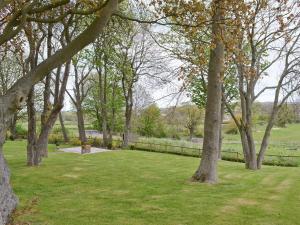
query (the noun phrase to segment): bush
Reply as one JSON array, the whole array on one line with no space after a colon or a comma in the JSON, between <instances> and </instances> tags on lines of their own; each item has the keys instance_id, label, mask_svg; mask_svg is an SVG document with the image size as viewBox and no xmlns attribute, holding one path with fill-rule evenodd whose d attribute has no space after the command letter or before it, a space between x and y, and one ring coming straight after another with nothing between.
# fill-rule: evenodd
<instances>
[{"instance_id":1,"label":"bush","mask_svg":"<svg viewBox=\"0 0 300 225\"><path fill-rule=\"evenodd\" d=\"M81 142L80 139L75 137L76 138L71 138L69 142L70 145L75 146L81 146Z\"/></svg>"},{"instance_id":2,"label":"bush","mask_svg":"<svg viewBox=\"0 0 300 225\"><path fill-rule=\"evenodd\" d=\"M53 134L57 134L58 135L63 133L61 127L59 126L57 126L53 128L51 133ZM69 130L67 128L66 130L67 134L69 134Z\"/></svg>"},{"instance_id":3,"label":"bush","mask_svg":"<svg viewBox=\"0 0 300 225\"><path fill-rule=\"evenodd\" d=\"M64 141L63 137L61 135L55 134L50 134L48 138L48 143L50 144L52 144L61 145L59 144L64 142Z\"/></svg>"},{"instance_id":4,"label":"bush","mask_svg":"<svg viewBox=\"0 0 300 225\"><path fill-rule=\"evenodd\" d=\"M17 124L16 127L16 134L18 138L26 139L27 137L28 132L27 129L24 128L21 124Z\"/></svg>"},{"instance_id":5,"label":"bush","mask_svg":"<svg viewBox=\"0 0 300 225\"><path fill-rule=\"evenodd\" d=\"M101 147L103 144L103 142L101 138L92 138L94 139L89 139L88 143L89 142L93 147Z\"/></svg>"},{"instance_id":6,"label":"bush","mask_svg":"<svg viewBox=\"0 0 300 225\"><path fill-rule=\"evenodd\" d=\"M279 157L275 158L273 158L265 160L263 162L264 165L280 166L289 167L297 167L299 166L297 162L293 160Z\"/></svg>"}]
</instances>

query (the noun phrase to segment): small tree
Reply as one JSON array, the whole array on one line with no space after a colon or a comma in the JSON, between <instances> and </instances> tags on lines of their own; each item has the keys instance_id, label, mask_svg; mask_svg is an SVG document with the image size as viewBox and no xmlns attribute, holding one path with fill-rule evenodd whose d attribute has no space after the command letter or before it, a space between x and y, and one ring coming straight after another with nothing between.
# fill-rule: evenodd
<instances>
[{"instance_id":1,"label":"small tree","mask_svg":"<svg viewBox=\"0 0 300 225\"><path fill-rule=\"evenodd\" d=\"M161 117L160 110L157 106L156 104L152 104L143 110L140 116L139 121L138 131L140 135L146 136L149 137L160 137L165 136L164 132L163 125L161 122Z\"/></svg>"}]
</instances>

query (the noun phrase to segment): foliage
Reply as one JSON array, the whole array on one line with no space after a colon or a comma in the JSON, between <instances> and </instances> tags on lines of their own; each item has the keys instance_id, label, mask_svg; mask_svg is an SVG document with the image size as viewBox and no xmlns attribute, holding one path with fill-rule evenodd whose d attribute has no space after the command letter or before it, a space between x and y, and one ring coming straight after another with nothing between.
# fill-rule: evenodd
<instances>
[{"instance_id":1,"label":"foliage","mask_svg":"<svg viewBox=\"0 0 300 225\"><path fill-rule=\"evenodd\" d=\"M48 138L48 143L51 144L59 145L63 143L64 143L64 139L62 135L60 134L50 134Z\"/></svg>"},{"instance_id":2,"label":"foliage","mask_svg":"<svg viewBox=\"0 0 300 225\"><path fill-rule=\"evenodd\" d=\"M292 108L292 107L287 104L285 104L280 108L275 121L275 125L277 125L279 127L286 127L286 124L291 123L296 121L296 118L295 113Z\"/></svg>"},{"instance_id":3,"label":"foliage","mask_svg":"<svg viewBox=\"0 0 300 225\"><path fill-rule=\"evenodd\" d=\"M60 135L62 135L63 134L61 126L55 126L54 128L53 126L53 130L52 128L51 134ZM67 134L69 134L69 131L66 127L65 129Z\"/></svg>"},{"instance_id":4,"label":"foliage","mask_svg":"<svg viewBox=\"0 0 300 225\"><path fill-rule=\"evenodd\" d=\"M21 125L23 124L16 124L16 133L18 138L22 138L23 139L27 137L27 129L26 129Z\"/></svg>"},{"instance_id":5,"label":"foliage","mask_svg":"<svg viewBox=\"0 0 300 225\"><path fill-rule=\"evenodd\" d=\"M165 137L166 135L163 123L161 121L160 109L154 104L152 104L142 111L141 114L139 118L138 133L143 136L152 137Z\"/></svg>"}]
</instances>

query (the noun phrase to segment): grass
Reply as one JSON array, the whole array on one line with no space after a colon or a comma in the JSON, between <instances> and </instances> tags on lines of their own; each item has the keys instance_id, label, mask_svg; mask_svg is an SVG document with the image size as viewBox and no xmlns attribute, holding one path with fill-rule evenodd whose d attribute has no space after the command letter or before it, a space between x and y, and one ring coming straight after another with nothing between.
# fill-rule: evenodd
<instances>
[{"instance_id":1,"label":"grass","mask_svg":"<svg viewBox=\"0 0 300 225\"><path fill-rule=\"evenodd\" d=\"M49 156L39 168L29 168L25 166L25 142L18 141L5 143L5 154L12 172L12 182L14 189L20 200L20 205L14 217L14 224L53 225L177 225L274 225L295 225L300 224L300 197L299 193L300 187L299 168L285 168L264 166L261 171L253 172L245 170L242 164L220 161L219 166L220 183L216 185L210 185L191 183L189 179L199 163L199 159L166 154L135 151L119 151L88 155L54 152L54 146L50 146L51 150Z\"/></svg>"}]
</instances>

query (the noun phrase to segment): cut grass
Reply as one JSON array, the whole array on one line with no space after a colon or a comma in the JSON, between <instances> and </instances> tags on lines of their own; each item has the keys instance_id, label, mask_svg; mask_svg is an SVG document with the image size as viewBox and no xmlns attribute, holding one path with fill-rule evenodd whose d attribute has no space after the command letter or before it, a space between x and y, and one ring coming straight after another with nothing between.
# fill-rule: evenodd
<instances>
[{"instance_id":1,"label":"cut grass","mask_svg":"<svg viewBox=\"0 0 300 225\"><path fill-rule=\"evenodd\" d=\"M5 154L12 172L12 182L14 189L20 200L20 205L14 217L14 224L53 225L181 225L208 225L212 224L225 225L272 225L295 225L300 224L300 192L299 168L284 168L264 166L262 170L256 172L244 170L243 164L220 161L219 166L220 183L215 186L189 182L189 179L199 163L199 159L165 154L134 151L119 151L88 155L80 155L68 153L53 152L54 146L50 146L51 150L49 156L39 168L29 168L25 166L25 142L19 141L17 142L8 142L5 146Z\"/></svg>"}]
</instances>

